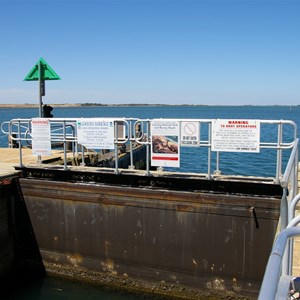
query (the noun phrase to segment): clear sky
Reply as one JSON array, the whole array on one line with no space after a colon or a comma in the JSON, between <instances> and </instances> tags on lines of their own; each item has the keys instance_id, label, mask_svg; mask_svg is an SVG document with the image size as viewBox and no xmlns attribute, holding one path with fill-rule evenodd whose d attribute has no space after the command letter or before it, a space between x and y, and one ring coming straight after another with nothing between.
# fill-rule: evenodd
<instances>
[{"instance_id":1,"label":"clear sky","mask_svg":"<svg viewBox=\"0 0 300 300\"><path fill-rule=\"evenodd\" d=\"M49 1L41 0L32 1L0 0L0 103L38 103L38 81L24 82L24 78L42 56L63 80L46 82L46 95L42 100L46 104L90 102L110 104L131 103L191 104L254 105L271 105L275 104L292 105L300 105L300 0L211 0L129 0L84 0L80 1L64 0Z\"/></svg>"}]
</instances>

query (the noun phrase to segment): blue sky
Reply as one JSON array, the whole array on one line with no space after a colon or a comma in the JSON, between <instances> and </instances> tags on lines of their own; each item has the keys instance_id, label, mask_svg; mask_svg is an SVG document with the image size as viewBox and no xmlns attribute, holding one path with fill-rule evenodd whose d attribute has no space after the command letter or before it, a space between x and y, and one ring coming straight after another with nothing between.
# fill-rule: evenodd
<instances>
[{"instance_id":1,"label":"blue sky","mask_svg":"<svg viewBox=\"0 0 300 300\"><path fill-rule=\"evenodd\" d=\"M63 80L46 82L46 96L42 98L44 103L68 103L93 102L109 104L130 103L199 104L226 105L271 105L275 104L300 105L300 0L235 0L202 1L192 0L129 0L94 0L70 1L72 0L30 1L0 0L0 103L38 103L38 83L22 81L41 56L42 56Z\"/></svg>"}]
</instances>

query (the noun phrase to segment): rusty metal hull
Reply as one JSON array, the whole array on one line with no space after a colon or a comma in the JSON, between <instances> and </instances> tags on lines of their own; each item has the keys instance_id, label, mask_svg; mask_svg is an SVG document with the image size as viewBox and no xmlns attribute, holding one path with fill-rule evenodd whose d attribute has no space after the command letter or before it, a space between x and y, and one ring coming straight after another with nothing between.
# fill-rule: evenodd
<instances>
[{"instance_id":1,"label":"rusty metal hull","mask_svg":"<svg viewBox=\"0 0 300 300\"><path fill-rule=\"evenodd\" d=\"M84 182L67 182L44 179L22 178L20 182L24 198L41 254L46 262L110 274L156 281L164 280L173 283L202 289L213 286L213 281L219 279L229 289L236 289L243 293L257 293L272 245L277 227L280 201L278 197L246 195L235 195L223 193L188 191L189 192L147 187L136 187Z\"/></svg>"},{"instance_id":2,"label":"rusty metal hull","mask_svg":"<svg viewBox=\"0 0 300 300\"><path fill-rule=\"evenodd\" d=\"M31 283L45 275L45 268L35 239L26 207L18 182L18 178L14 173L10 176L0 178L0 277L1 299L12 299L12 291L11 287L13 286L13 290L21 290L21 287Z\"/></svg>"},{"instance_id":3,"label":"rusty metal hull","mask_svg":"<svg viewBox=\"0 0 300 300\"><path fill-rule=\"evenodd\" d=\"M0 250L1 248L0 255L0 279L2 280L10 273L13 268L14 264L14 248L12 231L11 224L10 213L10 209L9 204L12 197L13 185L12 179L0 178Z\"/></svg>"}]
</instances>

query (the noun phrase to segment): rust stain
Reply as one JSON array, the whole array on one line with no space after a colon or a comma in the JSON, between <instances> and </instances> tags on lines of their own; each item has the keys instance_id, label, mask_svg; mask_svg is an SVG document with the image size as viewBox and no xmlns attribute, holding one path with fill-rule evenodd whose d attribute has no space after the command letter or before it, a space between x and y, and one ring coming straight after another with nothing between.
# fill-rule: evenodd
<instances>
[{"instance_id":1,"label":"rust stain","mask_svg":"<svg viewBox=\"0 0 300 300\"><path fill-rule=\"evenodd\" d=\"M111 246L111 242L107 240L106 239L104 243L105 251L105 256L109 256L109 251Z\"/></svg>"},{"instance_id":2,"label":"rust stain","mask_svg":"<svg viewBox=\"0 0 300 300\"><path fill-rule=\"evenodd\" d=\"M68 260L73 266L78 267L83 260L83 257L81 255L77 254L72 254L74 255L67 255L67 258Z\"/></svg>"},{"instance_id":3,"label":"rust stain","mask_svg":"<svg viewBox=\"0 0 300 300\"><path fill-rule=\"evenodd\" d=\"M224 280L220 278L215 278L214 280L207 282L207 285L206 283L207 288L220 291L225 291L226 289L224 282Z\"/></svg>"},{"instance_id":4,"label":"rust stain","mask_svg":"<svg viewBox=\"0 0 300 300\"><path fill-rule=\"evenodd\" d=\"M112 274L113 275L118 275L118 273L115 269L115 264L113 260L111 259L106 259L106 261L102 261L101 263L102 269L104 272L108 272Z\"/></svg>"},{"instance_id":5,"label":"rust stain","mask_svg":"<svg viewBox=\"0 0 300 300\"><path fill-rule=\"evenodd\" d=\"M193 265L196 266L198 265L197 261L194 257L192 260Z\"/></svg>"}]
</instances>

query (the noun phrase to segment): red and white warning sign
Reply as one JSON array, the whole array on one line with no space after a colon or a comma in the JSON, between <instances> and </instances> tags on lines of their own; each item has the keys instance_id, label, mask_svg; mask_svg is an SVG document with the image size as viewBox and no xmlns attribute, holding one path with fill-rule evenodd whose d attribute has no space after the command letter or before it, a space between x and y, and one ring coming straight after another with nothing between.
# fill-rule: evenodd
<instances>
[{"instance_id":1,"label":"red and white warning sign","mask_svg":"<svg viewBox=\"0 0 300 300\"><path fill-rule=\"evenodd\" d=\"M49 119L43 118L35 118L31 120L32 132L32 151L33 155L51 155L51 139L50 124Z\"/></svg>"},{"instance_id":2,"label":"red and white warning sign","mask_svg":"<svg viewBox=\"0 0 300 300\"><path fill-rule=\"evenodd\" d=\"M249 120L227 119L218 119L212 121L212 151L237 152L254 152L258 153L260 150L260 120Z\"/></svg>"}]
</instances>

